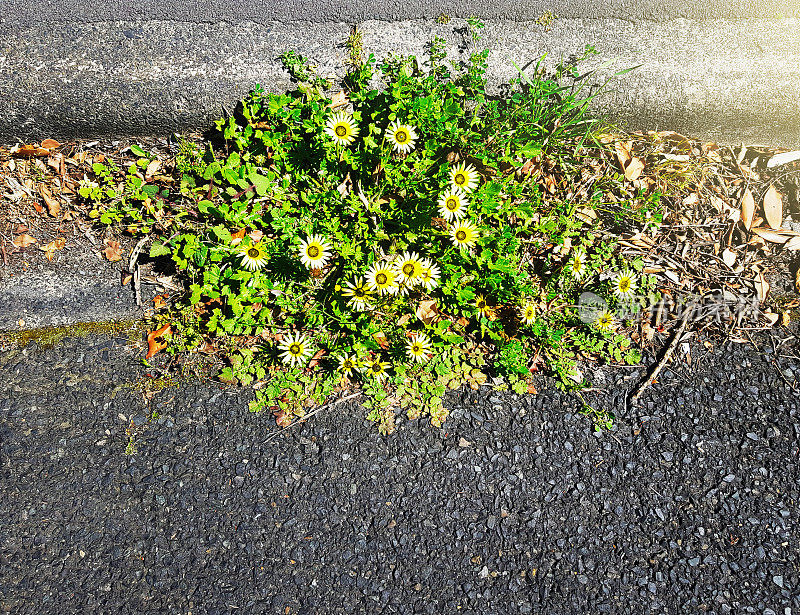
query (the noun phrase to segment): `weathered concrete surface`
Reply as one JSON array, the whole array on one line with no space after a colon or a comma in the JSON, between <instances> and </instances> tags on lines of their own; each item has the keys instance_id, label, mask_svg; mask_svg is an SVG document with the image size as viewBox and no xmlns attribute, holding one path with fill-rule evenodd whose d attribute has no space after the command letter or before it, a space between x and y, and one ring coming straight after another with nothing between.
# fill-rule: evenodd
<instances>
[{"instance_id":1,"label":"weathered concrete surface","mask_svg":"<svg viewBox=\"0 0 800 615\"><path fill-rule=\"evenodd\" d=\"M205 126L258 82L273 91L283 90L289 81L276 56L293 48L315 61L323 74L341 75L350 22L329 20L356 17L344 3L339 14L330 7L307 13L315 22L263 21L263 16L298 17L282 3L260 12L258 3L204 3L190 14L186 4L131 1L112 13L137 20L94 21L112 16L109 6L92 6L81 12L76 0L44 8L44 4L0 0L4 16L0 31L0 140L154 134ZM800 145L800 18L768 18L764 15L796 15L800 2L756 4L736 4L743 14L763 15L745 20L667 18L668 10L661 11L662 21L636 20L633 7L624 18L557 19L549 30L532 21L488 21L482 43L490 47L489 78L492 88L516 74L512 61L525 66L547 52L550 69L558 59L576 57L588 43L595 46L600 55L581 65L586 71L611 59L614 63L595 77L597 83L617 70L641 64L639 69L613 80L592 106L595 114L610 113L612 119L632 129L673 129L704 139L795 147ZM423 53L424 43L436 35L447 38L451 60L465 59L463 21L455 19L445 26L428 19L393 22L374 20L360 22L366 50L381 58L390 53ZM672 15L697 14L699 3L688 2L672 9ZM619 4L611 4L606 13L627 14ZM388 18L393 8L389 4L375 13ZM713 5L707 14L725 13L720 6ZM410 4L408 14L419 12Z\"/></svg>"}]
</instances>

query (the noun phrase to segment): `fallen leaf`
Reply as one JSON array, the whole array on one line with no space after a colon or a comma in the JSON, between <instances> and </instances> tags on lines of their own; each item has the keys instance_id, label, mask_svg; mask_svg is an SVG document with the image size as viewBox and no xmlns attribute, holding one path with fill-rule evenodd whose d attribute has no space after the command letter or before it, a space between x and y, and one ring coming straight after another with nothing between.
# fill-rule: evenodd
<instances>
[{"instance_id":1,"label":"fallen leaf","mask_svg":"<svg viewBox=\"0 0 800 615\"><path fill-rule=\"evenodd\" d=\"M51 192L43 183L39 187L39 192L47 206L49 215L56 218L60 212L60 204L56 198L54 198Z\"/></svg>"},{"instance_id":2,"label":"fallen leaf","mask_svg":"<svg viewBox=\"0 0 800 615\"><path fill-rule=\"evenodd\" d=\"M763 314L768 321L770 326L774 326L780 319L780 315L773 312L769 311L767 312L763 312Z\"/></svg>"},{"instance_id":3,"label":"fallen leaf","mask_svg":"<svg viewBox=\"0 0 800 615\"><path fill-rule=\"evenodd\" d=\"M415 312L416 317L426 325L430 325L438 316L439 312L436 306L436 300L425 300L420 302Z\"/></svg>"},{"instance_id":4,"label":"fallen leaf","mask_svg":"<svg viewBox=\"0 0 800 615\"><path fill-rule=\"evenodd\" d=\"M234 246L238 245L242 240L245 234L245 228L241 228L236 232L231 234L231 245Z\"/></svg>"},{"instance_id":5,"label":"fallen leaf","mask_svg":"<svg viewBox=\"0 0 800 615\"><path fill-rule=\"evenodd\" d=\"M264 233L262 231L258 230L253 230L255 231L251 231L248 235L254 243L256 243L260 241L263 237Z\"/></svg>"},{"instance_id":6,"label":"fallen leaf","mask_svg":"<svg viewBox=\"0 0 800 615\"><path fill-rule=\"evenodd\" d=\"M750 231L752 226L755 209L755 203L753 195L749 188L746 188L742 198L741 209L741 219L747 231Z\"/></svg>"},{"instance_id":7,"label":"fallen leaf","mask_svg":"<svg viewBox=\"0 0 800 615\"><path fill-rule=\"evenodd\" d=\"M308 367L315 367L319 365L321 359L325 356L326 352L324 349L320 349L313 355L308 364Z\"/></svg>"},{"instance_id":8,"label":"fallen leaf","mask_svg":"<svg viewBox=\"0 0 800 615\"><path fill-rule=\"evenodd\" d=\"M764 239L773 243L781 244L785 244L793 235L786 233L785 231L780 233L763 227L752 228L752 232Z\"/></svg>"},{"instance_id":9,"label":"fallen leaf","mask_svg":"<svg viewBox=\"0 0 800 615\"><path fill-rule=\"evenodd\" d=\"M61 144L57 141L52 139L45 139L40 144L42 148L50 149L54 149L60 147Z\"/></svg>"},{"instance_id":10,"label":"fallen leaf","mask_svg":"<svg viewBox=\"0 0 800 615\"><path fill-rule=\"evenodd\" d=\"M173 332L169 323L160 328L149 333L147 337L148 347L148 351L145 357L148 361L153 355L167 347L167 342L162 339L164 335L169 335Z\"/></svg>"},{"instance_id":11,"label":"fallen leaf","mask_svg":"<svg viewBox=\"0 0 800 615\"><path fill-rule=\"evenodd\" d=\"M533 383L528 383L527 388L527 392L530 394L536 394L539 392L538 391L536 387Z\"/></svg>"},{"instance_id":12,"label":"fallen leaf","mask_svg":"<svg viewBox=\"0 0 800 615\"><path fill-rule=\"evenodd\" d=\"M638 179L645 166L644 162L640 159L634 157L625 168L625 178L630 181Z\"/></svg>"},{"instance_id":13,"label":"fallen leaf","mask_svg":"<svg viewBox=\"0 0 800 615\"><path fill-rule=\"evenodd\" d=\"M346 93L342 90L334 94L332 100L331 104L328 106L332 109L349 104L350 101Z\"/></svg>"},{"instance_id":14,"label":"fallen leaf","mask_svg":"<svg viewBox=\"0 0 800 615\"><path fill-rule=\"evenodd\" d=\"M799 160L800 160L800 151L791 151L793 152L788 152L777 154L773 156L768 160L766 164L767 168L771 168Z\"/></svg>"},{"instance_id":15,"label":"fallen leaf","mask_svg":"<svg viewBox=\"0 0 800 615\"><path fill-rule=\"evenodd\" d=\"M49 156L50 152L48 149L29 144L13 146L9 151L12 156L25 157L42 157Z\"/></svg>"},{"instance_id":16,"label":"fallen leaf","mask_svg":"<svg viewBox=\"0 0 800 615\"><path fill-rule=\"evenodd\" d=\"M798 293L800 293L800 269L798 269L795 275L795 288Z\"/></svg>"},{"instance_id":17,"label":"fallen leaf","mask_svg":"<svg viewBox=\"0 0 800 615\"><path fill-rule=\"evenodd\" d=\"M790 250L800 250L800 236L796 237L792 237L785 245L784 243L784 248Z\"/></svg>"},{"instance_id":18,"label":"fallen leaf","mask_svg":"<svg viewBox=\"0 0 800 615\"><path fill-rule=\"evenodd\" d=\"M411 318L411 315L406 313L396 322L397 326L403 326L409 322Z\"/></svg>"},{"instance_id":19,"label":"fallen leaf","mask_svg":"<svg viewBox=\"0 0 800 615\"><path fill-rule=\"evenodd\" d=\"M158 294L153 298L154 308L159 309L167 305L166 299L170 296L167 292L163 294Z\"/></svg>"},{"instance_id":20,"label":"fallen leaf","mask_svg":"<svg viewBox=\"0 0 800 615\"><path fill-rule=\"evenodd\" d=\"M387 349L389 346L389 340L383 332L378 332L373 334L373 338L379 345L383 349Z\"/></svg>"},{"instance_id":21,"label":"fallen leaf","mask_svg":"<svg viewBox=\"0 0 800 615\"><path fill-rule=\"evenodd\" d=\"M14 238L11 243L16 247L21 248L25 248L37 242L38 240L31 236L27 234L21 234Z\"/></svg>"},{"instance_id":22,"label":"fallen leaf","mask_svg":"<svg viewBox=\"0 0 800 615\"><path fill-rule=\"evenodd\" d=\"M118 241L106 239L105 242L107 246L103 251L103 253L109 261L114 262L118 261L122 259L122 251L120 243Z\"/></svg>"},{"instance_id":23,"label":"fallen leaf","mask_svg":"<svg viewBox=\"0 0 800 615\"><path fill-rule=\"evenodd\" d=\"M759 302L763 302L769 293L770 285L764 277L762 272L758 272L757 277L755 281L755 285L758 297Z\"/></svg>"},{"instance_id":24,"label":"fallen leaf","mask_svg":"<svg viewBox=\"0 0 800 615\"><path fill-rule=\"evenodd\" d=\"M764 197L763 205L766 219L771 228L778 229L782 226L783 217L782 198L773 185L771 185Z\"/></svg>"},{"instance_id":25,"label":"fallen leaf","mask_svg":"<svg viewBox=\"0 0 800 615\"><path fill-rule=\"evenodd\" d=\"M630 148L632 147L632 141L622 142L619 141L614 144L618 160L623 171L624 171L631 158Z\"/></svg>"},{"instance_id":26,"label":"fallen leaf","mask_svg":"<svg viewBox=\"0 0 800 615\"><path fill-rule=\"evenodd\" d=\"M150 179L157 173L161 166L161 160L156 159L151 161L146 168L145 173L145 178Z\"/></svg>"},{"instance_id":27,"label":"fallen leaf","mask_svg":"<svg viewBox=\"0 0 800 615\"><path fill-rule=\"evenodd\" d=\"M736 260L737 255L732 249L726 248L722 253L722 258L724 262L728 267L732 268Z\"/></svg>"},{"instance_id":28,"label":"fallen leaf","mask_svg":"<svg viewBox=\"0 0 800 615\"><path fill-rule=\"evenodd\" d=\"M39 249L45 253L45 257L50 261L52 261L56 250L63 249L65 245L65 239L62 237L60 237L43 246L39 246Z\"/></svg>"}]
</instances>

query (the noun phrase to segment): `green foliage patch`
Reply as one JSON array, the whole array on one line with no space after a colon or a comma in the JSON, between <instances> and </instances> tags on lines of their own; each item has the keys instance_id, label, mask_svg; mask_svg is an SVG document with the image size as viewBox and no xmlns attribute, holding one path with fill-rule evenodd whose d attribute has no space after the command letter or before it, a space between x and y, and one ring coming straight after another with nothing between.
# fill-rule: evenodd
<instances>
[{"instance_id":1,"label":"green foliage patch","mask_svg":"<svg viewBox=\"0 0 800 615\"><path fill-rule=\"evenodd\" d=\"M554 195L527 176L532 163L557 170L565 182L580 172L580 156L588 156L598 124L585 116L590 97L562 80L578 76L576 67L560 64L555 75L545 79L537 63L535 79L522 74L508 85L507 95L493 98L486 93L487 50L474 51L465 66L446 65L443 40L433 39L423 62L414 57L364 58L359 34L355 31L348 41L350 53L344 91L334 94L304 57L290 51L281 58L296 82L295 90L273 95L256 86L231 116L217 120L213 138L202 147L184 142L176 159L174 187L168 191L145 179L153 157L139 150L122 183L112 180L123 172L109 165L96 164L94 181L86 181L80 192L101 222L153 235L150 257L169 257L186 281L186 294L156 318L156 325L172 324L167 352L177 354L213 348L227 361L219 378L256 387L252 411L270 410L284 426L341 387L360 386L367 397L368 416L386 433L394 428L394 407L404 407L411 418L425 417L440 426L448 415L441 401L446 390L467 383L475 389L488 383L523 394L533 371L547 369L568 387L579 388L582 381L576 362L581 358L634 362L639 359L611 313L601 311L589 321L578 310L580 293L591 290L614 307L652 286L640 263L622 263L615 254L613 238L601 232L599 217L580 215L581 210L603 209L601 189L586 204ZM629 204L628 219L659 211L658 193ZM478 42L481 22L469 20L472 43ZM382 89L369 85L378 76Z\"/></svg>"}]
</instances>

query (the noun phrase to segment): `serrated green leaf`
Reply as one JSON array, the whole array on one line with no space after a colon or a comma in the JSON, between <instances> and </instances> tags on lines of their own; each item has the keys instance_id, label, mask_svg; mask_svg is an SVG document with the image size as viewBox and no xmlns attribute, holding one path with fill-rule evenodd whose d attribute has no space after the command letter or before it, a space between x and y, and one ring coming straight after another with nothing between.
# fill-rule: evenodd
<instances>
[{"instance_id":1,"label":"serrated green leaf","mask_svg":"<svg viewBox=\"0 0 800 615\"><path fill-rule=\"evenodd\" d=\"M169 255L172 251L170 247L159 241L154 241L150 248L149 254L150 258L156 258L162 256Z\"/></svg>"}]
</instances>

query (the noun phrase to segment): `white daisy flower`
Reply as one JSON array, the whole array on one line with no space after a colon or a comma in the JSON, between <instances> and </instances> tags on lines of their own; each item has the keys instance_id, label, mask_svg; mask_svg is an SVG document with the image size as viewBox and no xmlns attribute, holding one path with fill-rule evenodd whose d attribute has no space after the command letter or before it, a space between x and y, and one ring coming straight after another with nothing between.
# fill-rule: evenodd
<instances>
[{"instance_id":1,"label":"white daisy flower","mask_svg":"<svg viewBox=\"0 0 800 615\"><path fill-rule=\"evenodd\" d=\"M414 149L415 141L417 138L414 127L394 122L388 128L386 135L387 138L395 150L402 153L407 153Z\"/></svg>"},{"instance_id":2,"label":"white daisy flower","mask_svg":"<svg viewBox=\"0 0 800 615\"><path fill-rule=\"evenodd\" d=\"M380 295L389 294L395 294L399 291L399 286L397 273L394 268L385 264L374 263L368 272L366 278L371 289L377 291Z\"/></svg>"},{"instance_id":3,"label":"white daisy flower","mask_svg":"<svg viewBox=\"0 0 800 615\"><path fill-rule=\"evenodd\" d=\"M423 267L421 259L416 253L407 251L401 255L399 259L395 262L395 266L399 281L405 283L409 286L413 286L418 281L422 274Z\"/></svg>"},{"instance_id":4,"label":"white daisy flower","mask_svg":"<svg viewBox=\"0 0 800 615\"><path fill-rule=\"evenodd\" d=\"M616 320L613 314L608 310L604 310L599 312L594 322L594 326L599 330L605 332L613 332L616 328Z\"/></svg>"},{"instance_id":5,"label":"white daisy flower","mask_svg":"<svg viewBox=\"0 0 800 615\"><path fill-rule=\"evenodd\" d=\"M454 245L462 249L468 248L474 245L479 235L477 227L470 221L463 221L455 224L450 227L450 233L451 239Z\"/></svg>"},{"instance_id":6,"label":"white daisy flower","mask_svg":"<svg viewBox=\"0 0 800 615\"><path fill-rule=\"evenodd\" d=\"M468 165L461 163L450 170L450 182L453 187L468 193L472 192L478 185L479 175L472 165Z\"/></svg>"},{"instance_id":7,"label":"white daisy flower","mask_svg":"<svg viewBox=\"0 0 800 615\"><path fill-rule=\"evenodd\" d=\"M449 222L462 219L466 216L469 203L464 192L458 188L452 187L442 194L438 202L439 206L439 214Z\"/></svg>"},{"instance_id":8,"label":"white daisy flower","mask_svg":"<svg viewBox=\"0 0 800 615\"><path fill-rule=\"evenodd\" d=\"M293 336L289 336L279 344L278 348L282 351L280 355L284 363L289 364L292 368L297 364L304 364L311 355L312 349L305 336L298 332Z\"/></svg>"},{"instance_id":9,"label":"white daisy flower","mask_svg":"<svg viewBox=\"0 0 800 615\"><path fill-rule=\"evenodd\" d=\"M573 254L567 264L567 268L574 279L579 280L585 275L587 269L586 262L586 256L584 252L580 251Z\"/></svg>"},{"instance_id":10,"label":"white daisy flower","mask_svg":"<svg viewBox=\"0 0 800 615\"><path fill-rule=\"evenodd\" d=\"M260 243L256 243L242 248L239 250L242 266L252 271L253 271L263 268L268 259L266 251Z\"/></svg>"},{"instance_id":11,"label":"white daisy flower","mask_svg":"<svg viewBox=\"0 0 800 615\"><path fill-rule=\"evenodd\" d=\"M370 307L369 300L372 294L363 275L352 282L345 282L345 288L341 290L344 297L349 297L349 303L354 310L361 311L365 311Z\"/></svg>"},{"instance_id":12,"label":"white daisy flower","mask_svg":"<svg viewBox=\"0 0 800 615\"><path fill-rule=\"evenodd\" d=\"M349 376L353 374L353 372L357 372L361 370L361 366L356 354L345 354L339 357L339 365L337 369L345 376Z\"/></svg>"},{"instance_id":13,"label":"white daisy flower","mask_svg":"<svg viewBox=\"0 0 800 615\"><path fill-rule=\"evenodd\" d=\"M406 347L407 355L412 360L421 363L426 361L430 358L428 355L432 346L431 342L425 334L421 333L417 333L409 340Z\"/></svg>"},{"instance_id":14,"label":"white daisy flower","mask_svg":"<svg viewBox=\"0 0 800 615\"><path fill-rule=\"evenodd\" d=\"M333 114L327 123L324 132L333 138L338 145L349 145L359 133L359 128L354 122L352 116L344 112L338 112Z\"/></svg>"},{"instance_id":15,"label":"white daisy flower","mask_svg":"<svg viewBox=\"0 0 800 615\"><path fill-rule=\"evenodd\" d=\"M330 253L331 247L321 235L312 235L302 242L299 249L300 259L306 267L310 269L317 269L326 265L330 257Z\"/></svg>"},{"instance_id":16,"label":"white daisy flower","mask_svg":"<svg viewBox=\"0 0 800 615\"><path fill-rule=\"evenodd\" d=\"M440 271L438 265L432 262L428 259L423 260L423 269L420 278L420 282L425 288L429 292L437 287L440 276Z\"/></svg>"},{"instance_id":17,"label":"white daisy flower","mask_svg":"<svg viewBox=\"0 0 800 615\"><path fill-rule=\"evenodd\" d=\"M613 279L612 283L614 292L618 297L623 299L631 297L636 287L636 277L628 272L624 271L617 274Z\"/></svg>"}]
</instances>

